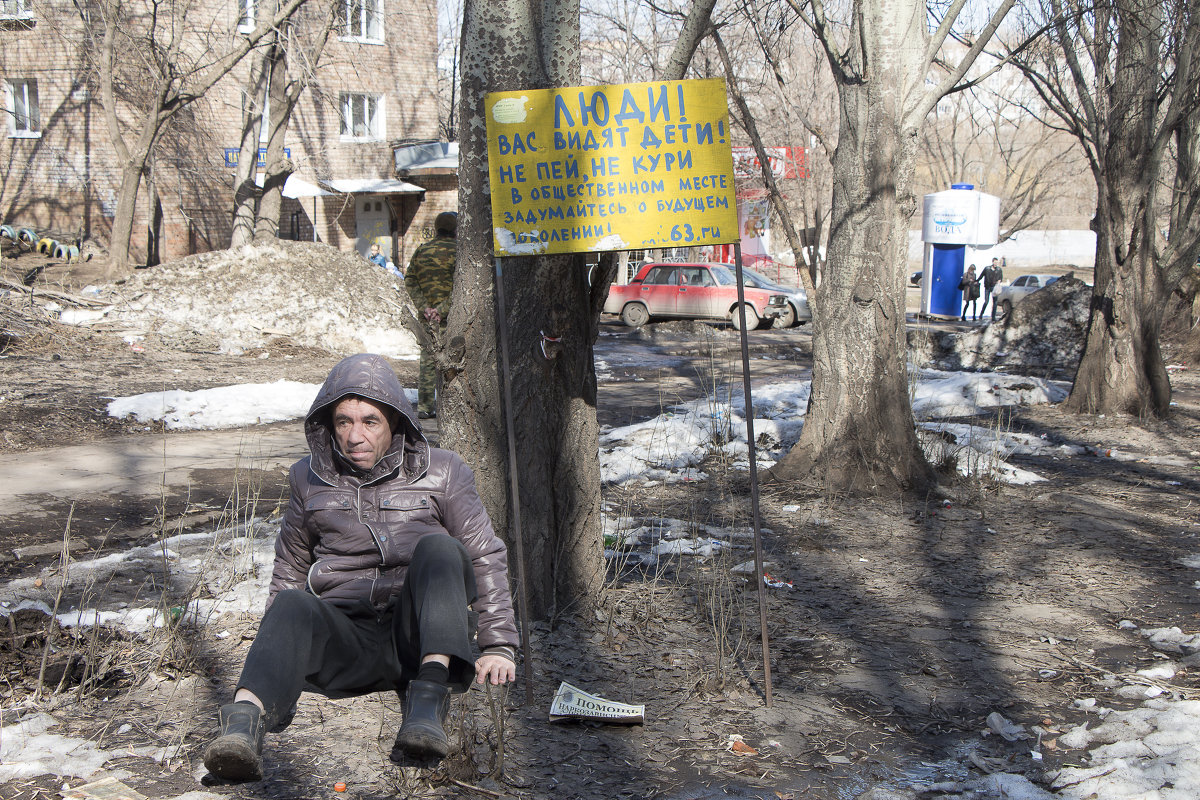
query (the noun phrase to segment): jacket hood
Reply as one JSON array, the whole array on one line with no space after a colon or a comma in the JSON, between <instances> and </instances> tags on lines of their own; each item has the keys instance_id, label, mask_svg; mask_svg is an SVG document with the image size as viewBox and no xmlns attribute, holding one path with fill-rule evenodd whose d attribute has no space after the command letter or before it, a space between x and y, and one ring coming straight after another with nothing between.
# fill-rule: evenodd
<instances>
[{"instance_id":1,"label":"jacket hood","mask_svg":"<svg viewBox=\"0 0 1200 800\"><path fill-rule=\"evenodd\" d=\"M418 422L413 408L392 368L382 356L371 354L357 354L343 359L333 367L313 402L305 420L305 434L312 455L311 469L322 479L331 484L338 482L338 475L346 473L356 474L367 483L393 473L399 467L413 479L420 476L428 464L428 444ZM384 457L371 469L362 474L336 452L330 420L332 409L341 400L349 396L358 396L386 405L399 413L399 421L392 433L392 441Z\"/></svg>"}]
</instances>

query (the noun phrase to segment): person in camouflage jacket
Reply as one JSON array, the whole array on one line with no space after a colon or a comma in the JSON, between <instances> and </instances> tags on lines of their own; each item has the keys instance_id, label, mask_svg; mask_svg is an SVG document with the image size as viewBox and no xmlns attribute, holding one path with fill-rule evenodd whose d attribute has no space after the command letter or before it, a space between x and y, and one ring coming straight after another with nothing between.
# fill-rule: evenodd
<instances>
[{"instance_id":1,"label":"person in camouflage jacket","mask_svg":"<svg viewBox=\"0 0 1200 800\"><path fill-rule=\"evenodd\" d=\"M457 246L456 239L457 213L452 211L439 213L435 220L436 238L414 250L406 276L406 287L416 307L419 317L424 319L429 325L443 327L448 316L453 286ZM439 388L435 366L427 347L422 346L418 387L418 413L421 418L436 416L436 400Z\"/></svg>"}]
</instances>

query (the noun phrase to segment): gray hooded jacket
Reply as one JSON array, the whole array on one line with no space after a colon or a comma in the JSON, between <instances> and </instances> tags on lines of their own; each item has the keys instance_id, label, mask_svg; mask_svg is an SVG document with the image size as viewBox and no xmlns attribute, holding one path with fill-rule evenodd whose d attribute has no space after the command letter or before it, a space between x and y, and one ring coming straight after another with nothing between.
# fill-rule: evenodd
<instances>
[{"instance_id":1,"label":"gray hooded jacket","mask_svg":"<svg viewBox=\"0 0 1200 800\"><path fill-rule=\"evenodd\" d=\"M430 446L414 420L414 412L389 364L379 355L360 354L343 359L333 368L309 410L304 427L311 455L297 462L290 471L290 499L278 539L267 607L281 589L305 589L328 601L350 604L363 598L382 609L400 590L417 541L426 535L450 535L461 541L472 559L479 597L472 606L479 615L477 642L481 648L519 645L508 584L506 546L495 534L475 485L473 472L455 453ZM401 416L386 454L374 467L363 473L336 450L330 427L331 408L350 394L391 406Z\"/></svg>"}]
</instances>

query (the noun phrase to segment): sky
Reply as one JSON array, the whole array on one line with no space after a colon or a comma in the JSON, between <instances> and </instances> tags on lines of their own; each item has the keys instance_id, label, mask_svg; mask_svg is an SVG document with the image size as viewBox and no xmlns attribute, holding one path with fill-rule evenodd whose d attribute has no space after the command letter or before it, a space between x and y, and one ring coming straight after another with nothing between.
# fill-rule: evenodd
<instances>
[{"instance_id":1,"label":"sky","mask_svg":"<svg viewBox=\"0 0 1200 800\"><path fill-rule=\"evenodd\" d=\"M954 793L977 792L971 797L1034 800L1065 798L1192 800L1200 796L1200 702L1174 699L1154 684L1167 682L1189 661L1183 655L1200 647L1200 636L1169 627L1140 629L1129 621L1120 625L1145 638L1160 655L1161 661L1114 689L1116 695L1142 704L1126 712L1106 708L1094 697L1077 697L1075 707L1087 715L1087 722L1058 736L1058 747L1090 748L1089 766L1062 770L1050 794L1017 774L1001 773L953 785ZM1034 472L1007 462L1015 455L1037 454L1065 458L1086 455L1086 448L972 423L968 419L986 408L1062 401L1069 387L1064 383L1003 374L919 370L912 392L913 408L930 458L946 457L950 447L961 472L984 472L1010 484L1042 481ZM167 558L175 575L202 577L210 597L198 598L177 610L185 623L209 628L218 639L232 635L226 627L237 613L262 613L279 519L256 518L233 527L174 536L157 545L71 563L69 579L101 586ZM667 483L700 479L703 456L716 450L748 469L744 399L739 383L734 390L676 406L650 421L601 431L600 456L603 479L609 484ZM163 421L168 430L232 428L303 417L319 386L280 380L276 383L229 386L194 392L169 391L112 399L107 410L111 416ZM123 780L131 774L108 763L132 755L162 760L172 755L157 747L107 749L54 732L54 715L39 711L0 728L0 782L53 773L71 788L102 777ZM705 558L744 544L745 531L710 528L701 536L687 535L684 521L661 520L653 529L610 513L605 518L606 541L642 542L638 558L650 560L671 556ZM760 467L774 462L799 437L809 390L808 382L778 382L753 387L755 436L767 443L758 453ZM97 604L57 615L64 627L111 625L145 637L163 626L162 610L156 604L116 603L107 608ZM0 585L0 617L31 606L48 614L63 573L48 570ZM1039 731L999 717L978 734L1011 736L1028 743L1031 760L1040 760ZM196 790L178 800L215 800L221 796ZM1200 552L1182 564L1200 573ZM928 789L929 785L909 780L906 790ZM803 513L795 506L783 508L786 513Z\"/></svg>"}]
</instances>

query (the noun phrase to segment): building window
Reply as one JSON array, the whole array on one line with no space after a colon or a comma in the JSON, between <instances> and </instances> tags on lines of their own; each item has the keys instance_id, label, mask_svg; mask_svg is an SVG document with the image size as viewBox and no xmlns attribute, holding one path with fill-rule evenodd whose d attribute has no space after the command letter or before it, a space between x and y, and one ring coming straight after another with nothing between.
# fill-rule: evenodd
<instances>
[{"instance_id":1,"label":"building window","mask_svg":"<svg viewBox=\"0 0 1200 800\"><path fill-rule=\"evenodd\" d=\"M246 33L253 32L256 25L256 0L238 0L238 31Z\"/></svg>"},{"instance_id":2,"label":"building window","mask_svg":"<svg viewBox=\"0 0 1200 800\"><path fill-rule=\"evenodd\" d=\"M0 20L23 19L33 19L33 14L31 4L31 0L0 0Z\"/></svg>"},{"instance_id":3,"label":"building window","mask_svg":"<svg viewBox=\"0 0 1200 800\"><path fill-rule=\"evenodd\" d=\"M382 0L339 0L338 11L343 37L363 41L379 42L383 40L382 9Z\"/></svg>"},{"instance_id":4,"label":"building window","mask_svg":"<svg viewBox=\"0 0 1200 800\"><path fill-rule=\"evenodd\" d=\"M354 93L342 93L341 98L341 122L340 133L343 138L366 140L382 140L385 135L383 123L382 96Z\"/></svg>"},{"instance_id":5,"label":"building window","mask_svg":"<svg viewBox=\"0 0 1200 800\"><path fill-rule=\"evenodd\" d=\"M40 121L36 80L9 80L6 86L6 108L9 121L9 136L16 137L40 137Z\"/></svg>"}]
</instances>

